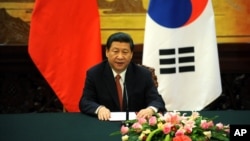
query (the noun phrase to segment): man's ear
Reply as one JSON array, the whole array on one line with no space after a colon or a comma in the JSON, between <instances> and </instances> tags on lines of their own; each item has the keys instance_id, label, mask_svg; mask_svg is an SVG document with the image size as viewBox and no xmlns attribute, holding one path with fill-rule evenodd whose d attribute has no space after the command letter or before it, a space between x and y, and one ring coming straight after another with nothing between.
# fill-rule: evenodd
<instances>
[{"instance_id":1,"label":"man's ear","mask_svg":"<svg viewBox=\"0 0 250 141\"><path fill-rule=\"evenodd\" d=\"M106 48L105 47L105 52L106 58L108 58L108 54L109 50Z\"/></svg>"},{"instance_id":2,"label":"man's ear","mask_svg":"<svg viewBox=\"0 0 250 141\"><path fill-rule=\"evenodd\" d=\"M131 60L133 57L133 50L131 53Z\"/></svg>"}]
</instances>

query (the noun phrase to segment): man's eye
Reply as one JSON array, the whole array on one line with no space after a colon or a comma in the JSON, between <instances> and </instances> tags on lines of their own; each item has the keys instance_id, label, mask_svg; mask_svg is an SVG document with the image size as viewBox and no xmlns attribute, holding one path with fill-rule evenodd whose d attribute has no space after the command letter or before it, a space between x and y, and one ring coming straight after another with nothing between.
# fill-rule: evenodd
<instances>
[{"instance_id":1,"label":"man's eye","mask_svg":"<svg viewBox=\"0 0 250 141\"><path fill-rule=\"evenodd\" d=\"M124 51L122 52L124 53L128 53L130 52L126 50Z\"/></svg>"}]
</instances>

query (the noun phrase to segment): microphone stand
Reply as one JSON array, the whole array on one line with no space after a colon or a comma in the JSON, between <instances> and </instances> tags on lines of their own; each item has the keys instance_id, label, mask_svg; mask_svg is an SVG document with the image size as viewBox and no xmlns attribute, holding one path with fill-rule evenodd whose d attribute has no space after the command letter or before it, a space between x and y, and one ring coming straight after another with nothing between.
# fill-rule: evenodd
<instances>
[{"instance_id":1,"label":"microphone stand","mask_svg":"<svg viewBox=\"0 0 250 141\"><path fill-rule=\"evenodd\" d=\"M124 92L126 103L126 121L130 120L129 119L129 102L127 90L125 81L124 83ZM130 124L125 122L125 126L127 126L128 128L129 125Z\"/></svg>"}]
</instances>

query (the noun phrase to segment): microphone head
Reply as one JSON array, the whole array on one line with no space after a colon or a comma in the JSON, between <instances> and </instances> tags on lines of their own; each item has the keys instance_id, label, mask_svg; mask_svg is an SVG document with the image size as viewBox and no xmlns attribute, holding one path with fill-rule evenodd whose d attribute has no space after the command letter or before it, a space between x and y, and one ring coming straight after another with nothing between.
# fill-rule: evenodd
<instances>
[{"instance_id":1,"label":"microphone head","mask_svg":"<svg viewBox=\"0 0 250 141\"><path fill-rule=\"evenodd\" d=\"M131 127L132 125L132 123L124 121L123 122L122 120L121 125L124 125L126 127Z\"/></svg>"}]
</instances>

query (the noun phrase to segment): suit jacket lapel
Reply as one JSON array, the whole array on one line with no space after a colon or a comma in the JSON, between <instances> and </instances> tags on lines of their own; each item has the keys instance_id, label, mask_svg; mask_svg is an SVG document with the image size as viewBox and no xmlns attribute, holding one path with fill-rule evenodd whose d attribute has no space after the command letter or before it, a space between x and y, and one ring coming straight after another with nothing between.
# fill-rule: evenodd
<instances>
[{"instance_id":1,"label":"suit jacket lapel","mask_svg":"<svg viewBox=\"0 0 250 141\"><path fill-rule=\"evenodd\" d=\"M108 94L110 94L118 109L119 109L120 106L119 105L118 94L117 93L116 86L113 74L110 65L109 67L109 63L107 62L104 69L104 83L105 81L104 85L106 85L107 90Z\"/></svg>"},{"instance_id":2,"label":"suit jacket lapel","mask_svg":"<svg viewBox=\"0 0 250 141\"><path fill-rule=\"evenodd\" d=\"M127 71L125 77L125 81L127 89L127 93L130 98L130 96L134 88L133 87L135 86L136 80L135 82L136 78L136 73L135 75L136 71L135 73L132 63L131 65L130 63L127 69Z\"/></svg>"}]
</instances>

